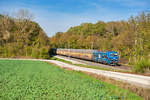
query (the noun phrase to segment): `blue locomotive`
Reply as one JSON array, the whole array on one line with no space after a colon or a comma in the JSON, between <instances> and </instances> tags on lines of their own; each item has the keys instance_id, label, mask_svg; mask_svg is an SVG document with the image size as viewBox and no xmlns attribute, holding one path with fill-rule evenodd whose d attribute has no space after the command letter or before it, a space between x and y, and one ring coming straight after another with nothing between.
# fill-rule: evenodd
<instances>
[{"instance_id":1,"label":"blue locomotive","mask_svg":"<svg viewBox=\"0 0 150 100\"><path fill-rule=\"evenodd\" d=\"M57 49L56 52L56 54L61 55L73 57L82 59L89 60L105 64L114 65L118 65L119 61L119 57L117 52L115 51L110 51L104 52L96 50L86 49Z\"/></svg>"},{"instance_id":2,"label":"blue locomotive","mask_svg":"<svg viewBox=\"0 0 150 100\"><path fill-rule=\"evenodd\" d=\"M110 51L104 52L98 51L94 51L93 54L92 60L96 62L103 63L103 64L107 64L112 65L110 64L114 65L118 65L119 61L119 57L117 52L115 51Z\"/></svg>"}]
</instances>

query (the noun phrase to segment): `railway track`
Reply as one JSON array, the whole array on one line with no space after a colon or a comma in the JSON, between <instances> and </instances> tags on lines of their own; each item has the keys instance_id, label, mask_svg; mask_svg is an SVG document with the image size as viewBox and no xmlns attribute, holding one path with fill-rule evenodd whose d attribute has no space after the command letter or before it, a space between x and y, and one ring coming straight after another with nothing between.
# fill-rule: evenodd
<instances>
[{"instance_id":1,"label":"railway track","mask_svg":"<svg viewBox=\"0 0 150 100\"><path fill-rule=\"evenodd\" d=\"M94 62L85 60L75 58L64 56L57 55L54 57L61 59L65 59L63 60L69 61L74 63L75 60L75 64L77 61L77 64L83 64L87 65L100 67L103 68L109 68L115 70L122 70L131 71L131 67L119 65L120 66L116 66L106 65Z\"/></svg>"}]
</instances>

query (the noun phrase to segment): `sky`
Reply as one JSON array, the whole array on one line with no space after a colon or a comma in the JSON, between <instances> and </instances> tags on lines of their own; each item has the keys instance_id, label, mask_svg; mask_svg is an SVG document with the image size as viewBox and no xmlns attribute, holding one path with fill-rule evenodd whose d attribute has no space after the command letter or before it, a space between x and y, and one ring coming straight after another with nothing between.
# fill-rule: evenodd
<instances>
[{"instance_id":1,"label":"sky","mask_svg":"<svg viewBox=\"0 0 150 100\"><path fill-rule=\"evenodd\" d=\"M0 0L0 13L3 14L7 13L12 16L18 11L21 9L26 9L30 11L34 16L34 21L38 22L41 27L42 27L44 31L49 37L53 36L58 32L63 32L67 31L70 27L76 26L86 22L93 23L95 23L99 21L104 21L106 22L111 21L128 20L132 14L132 16L135 16L144 11L150 11L150 0Z\"/></svg>"}]
</instances>

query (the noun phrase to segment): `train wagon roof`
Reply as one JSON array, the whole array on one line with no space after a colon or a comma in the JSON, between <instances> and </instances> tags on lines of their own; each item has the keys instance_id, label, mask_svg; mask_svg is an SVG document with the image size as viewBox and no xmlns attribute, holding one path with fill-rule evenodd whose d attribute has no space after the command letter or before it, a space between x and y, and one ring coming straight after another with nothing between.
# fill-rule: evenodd
<instances>
[{"instance_id":1,"label":"train wagon roof","mask_svg":"<svg viewBox=\"0 0 150 100\"><path fill-rule=\"evenodd\" d=\"M74 52L87 53L94 53L92 52L96 51L98 50L86 49L66 49L58 48L57 50L65 51Z\"/></svg>"}]
</instances>

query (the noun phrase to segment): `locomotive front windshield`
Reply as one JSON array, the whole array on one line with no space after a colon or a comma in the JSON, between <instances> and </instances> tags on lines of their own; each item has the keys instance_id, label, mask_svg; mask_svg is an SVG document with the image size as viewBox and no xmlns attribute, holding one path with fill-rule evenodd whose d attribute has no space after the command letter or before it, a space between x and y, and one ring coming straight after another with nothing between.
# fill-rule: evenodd
<instances>
[{"instance_id":1,"label":"locomotive front windshield","mask_svg":"<svg viewBox=\"0 0 150 100\"><path fill-rule=\"evenodd\" d=\"M119 55L116 53L112 53L110 54L112 57L117 56Z\"/></svg>"}]
</instances>

